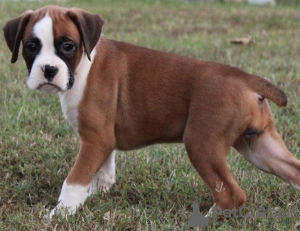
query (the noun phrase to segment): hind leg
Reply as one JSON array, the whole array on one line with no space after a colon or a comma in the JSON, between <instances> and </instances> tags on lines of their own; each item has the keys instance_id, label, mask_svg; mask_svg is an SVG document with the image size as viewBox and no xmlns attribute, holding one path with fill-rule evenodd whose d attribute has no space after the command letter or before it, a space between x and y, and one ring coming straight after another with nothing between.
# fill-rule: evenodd
<instances>
[{"instance_id":1,"label":"hind leg","mask_svg":"<svg viewBox=\"0 0 300 231\"><path fill-rule=\"evenodd\" d=\"M90 186L88 193L88 195L91 195L98 192L98 191L102 190L106 193L115 182L115 151L113 151L101 168L98 172L94 177Z\"/></svg>"},{"instance_id":2,"label":"hind leg","mask_svg":"<svg viewBox=\"0 0 300 231\"><path fill-rule=\"evenodd\" d=\"M227 165L227 154L230 148L230 145L227 145L225 141L213 139L210 139L207 135L191 134L186 134L184 142L191 162L199 174L210 189L213 197L214 203L224 211L224 209L228 209L239 208L245 203L246 199L246 195L242 189L239 186L231 174ZM199 144L199 139L201 141Z\"/></svg>"}]
</instances>

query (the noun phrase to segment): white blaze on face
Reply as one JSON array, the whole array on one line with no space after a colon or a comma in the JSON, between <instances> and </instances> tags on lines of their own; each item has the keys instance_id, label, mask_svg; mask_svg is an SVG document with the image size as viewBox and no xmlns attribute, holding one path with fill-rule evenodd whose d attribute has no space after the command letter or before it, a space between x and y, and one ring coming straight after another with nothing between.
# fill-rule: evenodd
<instances>
[{"instance_id":1,"label":"white blaze on face","mask_svg":"<svg viewBox=\"0 0 300 231\"><path fill-rule=\"evenodd\" d=\"M35 24L33 31L33 36L39 39L41 43L41 49L39 53L36 57L34 61L29 75L27 79L27 84L30 89L39 89L48 92L56 92L60 91L67 90L67 86L69 81L69 71L66 63L55 54L54 40L53 31L53 23L51 17L46 13L45 17ZM58 72L50 83L44 76L44 71L45 65L54 66L58 68Z\"/></svg>"}]
</instances>

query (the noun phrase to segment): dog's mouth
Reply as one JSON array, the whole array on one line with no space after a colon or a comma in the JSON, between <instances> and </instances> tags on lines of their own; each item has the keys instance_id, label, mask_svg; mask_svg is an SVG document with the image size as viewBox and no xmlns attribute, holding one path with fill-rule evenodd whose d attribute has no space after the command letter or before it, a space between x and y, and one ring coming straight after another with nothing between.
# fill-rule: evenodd
<instances>
[{"instance_id":1,"label":"dog's mouth","mask_svg":"<svg viewBox=\"0 0 300 231\"><path fill-rule=\"evenodd\" d=\"M58 86L52 83L48 82L44 83L43 83L38 86L37 89L48 93L56 93L60 91L62 91L62 89Z\"/></svg>"}]
</instances>

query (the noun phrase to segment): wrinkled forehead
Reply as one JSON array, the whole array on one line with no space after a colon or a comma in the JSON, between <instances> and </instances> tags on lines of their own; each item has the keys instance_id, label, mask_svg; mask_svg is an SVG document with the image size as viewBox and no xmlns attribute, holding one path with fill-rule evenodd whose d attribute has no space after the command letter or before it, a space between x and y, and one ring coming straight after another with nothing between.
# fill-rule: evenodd
<instances>
[{"instance_id":1,"label":"wrinkled forehead","mask_svg":"<svg viewBox=\"0 0 300 231\"><path fill-rule=\"evenodd\" d=\"M51 27L52 25L52 28L43 28L45 29L52 30L53 35L54 39L55 40L63 36L66 37L71 37L77 41L79 44L80 38L80 36L76 26L72 20L68 17L66 13L67 13L68 9L59 7L51 6L53 7L46 7L33 12L33 13L30 18L26 28L23 35L23 39L30 38L28 37L36 36L34 33L35 26L46 17L49 17L51 22L45 23L44 27Z\"/></svg>"}]
</instances>

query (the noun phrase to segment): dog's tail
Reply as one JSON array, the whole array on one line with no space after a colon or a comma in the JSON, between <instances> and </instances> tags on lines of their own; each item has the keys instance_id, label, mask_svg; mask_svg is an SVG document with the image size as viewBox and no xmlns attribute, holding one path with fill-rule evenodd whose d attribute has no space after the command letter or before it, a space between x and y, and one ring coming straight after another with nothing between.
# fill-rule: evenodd
<instances>
[{"instance_id":1,"label":"dog's tail","mask_svg":"<svg viewBox=\"0 0 300 231\"><path fill-rule=\"evenodd\" d=\"M249 78L244 78L248 86L249 86L256 92L266 98L269 99L275 103L280 107L285 107L287 104L287 97L285 93L280 89L267 80L258 76L252 75L251 75L247 77Z\"/></svg>"}]
</instances>

